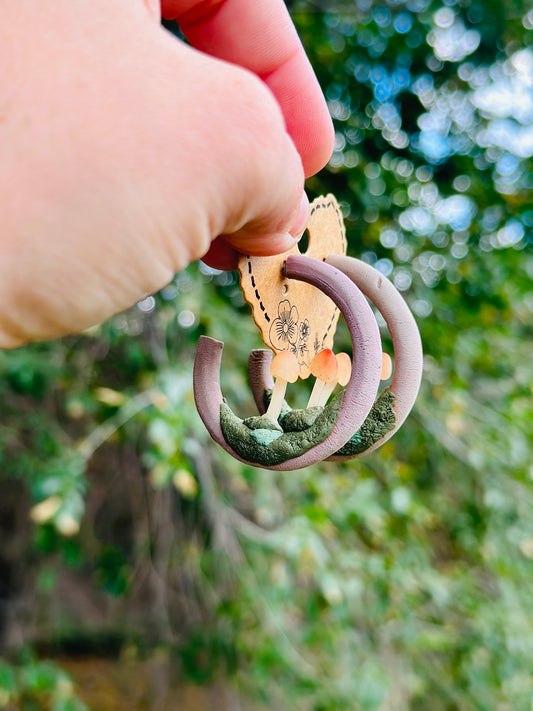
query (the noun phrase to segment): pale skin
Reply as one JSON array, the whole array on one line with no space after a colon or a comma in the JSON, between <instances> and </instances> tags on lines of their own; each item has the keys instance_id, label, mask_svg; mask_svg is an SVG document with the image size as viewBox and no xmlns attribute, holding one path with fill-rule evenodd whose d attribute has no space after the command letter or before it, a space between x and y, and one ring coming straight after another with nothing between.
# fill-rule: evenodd
<instances>
[{"instance_id":1,"label":"pale skin","mask_svg":"<svg viewBox=\"0 0 533 711\"><path fill-rule=\"evenodd\" d=\"M18 0L1 6L0 40L0 348L12 348L33 341L79 332L121 311L167 284L175 273L200 257L219 268L233 268L237 251L261 256L288 250L306 226L307 208L303 194L304 178L317 172L330 158L333 139L332 126L322 94L282 0L161 0L71 0L53 0L44 6L36 0ZM160 27L160 15L177 20L192 46L181 42Z\"/></svg>"}]
</instances>

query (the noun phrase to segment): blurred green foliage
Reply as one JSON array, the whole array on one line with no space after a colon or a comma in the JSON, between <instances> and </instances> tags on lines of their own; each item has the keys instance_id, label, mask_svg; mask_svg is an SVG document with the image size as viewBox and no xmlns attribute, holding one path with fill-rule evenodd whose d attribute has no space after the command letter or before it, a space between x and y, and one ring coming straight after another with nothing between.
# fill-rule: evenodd
<instances>
[{"instance_id":1,"label":"blurred green foliage","mask_svg":"<svg viewBox=\"0 0 533 711\"><path fill-rule=\"evenodd\" d=\"M84 571L87 586L128 603L149 564L165 588L164 605L154 596L144 601L144 623L121 627L124 641L168 645L177 652L183 672L203 684L223 671L239 689L274 708L307 710L530 711L533 698L533 477L532 438L533 252L532 248L533 62L533 15L528 2L406 0L337 2L295 0L289 6L327 97L336 130L335 152L327 169L308 182L310 196L334 192L344 211L351 255L361 257L394 281L418 318L425 350L424 382L417 406L402 430L376 454L356 462L323 465L296 472L277 473L244 467L212 446L195 411L192 395L192 365L196 340L204 332L225 342L222 386L236 412L253 413L245 372L248 351L261 345L234 276L194 264L157 295L110 322L81 336L0 354L0 463L3 482L23 482L29 496L19 503L34 529L23 554L37 572L36 598L41 608L55 595L55 577L63 567ZM25 694L32 664L21 672L5 664L0 669L0 694ZM87 632L82 620L66 620L51 631ZM118 496L100 483L118 478Z\"/></svg>"},{"instance_id":2,"label":"blurred green foliage","mask_svg":"<svg viewBox=\"0 0 533 711\"><path fill-rule=\"evenodd\" d=\"M86 707L75 696L73 683L70 677L55 665L30 659L24 659L21 664L13 666L0 661L0 709L23 709L27 711L87 711Z\"/></svg>"}]
</instances>

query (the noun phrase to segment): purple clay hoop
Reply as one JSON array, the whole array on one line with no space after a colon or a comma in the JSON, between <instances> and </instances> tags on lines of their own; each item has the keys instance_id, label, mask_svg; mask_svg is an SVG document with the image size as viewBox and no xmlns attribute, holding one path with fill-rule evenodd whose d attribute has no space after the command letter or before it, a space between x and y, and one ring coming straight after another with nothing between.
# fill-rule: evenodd
<instances>
[{"instance_id":1,"label":"purple clay hoop","mask_svg":"<svg viewBox=\"0 0 533 711\"><path fill-rule=\"evenodd\" d=\"M286 259L285 276L312 284L331 298L343 315L351 338L354 357L354 363L350 380L346 387L338 417L331 433L325 440L298 456L276 465L268 467L261 467L257 463L245 461L226 443L220 425L220 407L223 401L219 380L223 343L208 337L200 336L194 366L193 383L195 400L199 414L212 438L236 459L253 466L284 471L299 469L326 459L346 443L359 428L372 408L379 385L381 366L381 342L377 323L364 296L354 283L337 268L315 259L299 255L291 255Z\"/></svg>"},{"instance_id":2,"label":"purple clay hoop","mask_svg":"<svg viewBox=\"0 0 533 711\"><path fill-rule=\"evenodd\" d=\"M268 349L256 349L251 351L248 362L248 379L254 400L260 415L265 414L266 408L264 402L264 393L266 389L273 389L274 381L270 373L270 367L274 353Z\"/></svg>"},{"instance_id":3,"label":"purple clay hoop","mask_svg":"<svg viewBox=\"0 0 533 711\"><path fill-rule=\"evenodd\" d=\"M391 282L371 266L357 259L344 256L332 255L327 258L327 263L340 270L354 282L368 299L374 304L381 313L386 323L392 339L394 351L394 370L390 389L394 396L395 424L393 428L366 450L360 454L349 456L330 456L331 460L340 461L366 455L379 447L393 435L405 421L415 402L421 382L423 366L423 353L419 331L415 320L404 299Z\"/></svg>"}]
</instances>

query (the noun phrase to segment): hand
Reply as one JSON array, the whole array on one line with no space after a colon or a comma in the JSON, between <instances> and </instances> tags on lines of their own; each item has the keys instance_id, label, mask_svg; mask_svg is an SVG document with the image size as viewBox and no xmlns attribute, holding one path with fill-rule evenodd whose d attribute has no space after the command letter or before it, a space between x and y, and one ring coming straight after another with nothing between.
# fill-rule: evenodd
<instances>
[{"instance_id":1,"label":"hand","mask_svg":"<svg viewBox=\"0 0 533 711\"><path fill-rule=\"evenodd\" d=\"M306 215L301 206L304 176L316 172L330 157L333 130L320 90L281 0L230 0L222 1L163 0L163 15L177 18L193 49L160 28L159 6L149 0L95 0L89 3L55 0L44 12L36 0L21 0L3 7L0 29L0 70L4 78L0 90L0 194L3 214L0 226L0 347L15 347L26 342L79 331L118 312L167 284L175 273L203 255L213 265L230 267L234 250L263 255L286 251L305 226Z\"/></svg>"}]
</instances>

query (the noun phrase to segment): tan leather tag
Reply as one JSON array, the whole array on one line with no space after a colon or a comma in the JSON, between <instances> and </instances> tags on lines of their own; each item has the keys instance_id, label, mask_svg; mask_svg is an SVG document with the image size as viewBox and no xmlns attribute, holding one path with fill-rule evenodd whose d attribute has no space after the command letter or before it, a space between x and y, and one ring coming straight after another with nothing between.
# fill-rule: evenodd
<instances>
[{"instance_id":1,"label":"tan leather tag","mask_svg":"<svg viewBox=\"0 0 533 711\"><path fill-rule=\"evenodd\" d=\"M339 312L337 308L328 297L312 285L296 280L291 280L283 276L283 263L290 254L301 254L296 244L291 250L281 255L269 257L257 257L243 256L239 261L238 267L241 279L241 287L246 301L251 305L253 317L261 332L264 343L275 352L290 350L297 356L300 368L300 377L306 378L309 374L309 364L315 354L324 348L332 348ZM305 255L322 261L331 254L346 255L346 242L345 229L340 208L334 196L329 194L311 202L309 222L307 227L308 247Z\"/></svg>"}]
</instances>

